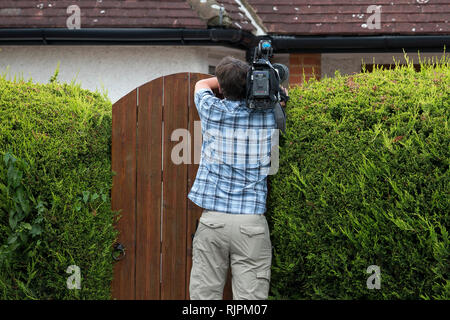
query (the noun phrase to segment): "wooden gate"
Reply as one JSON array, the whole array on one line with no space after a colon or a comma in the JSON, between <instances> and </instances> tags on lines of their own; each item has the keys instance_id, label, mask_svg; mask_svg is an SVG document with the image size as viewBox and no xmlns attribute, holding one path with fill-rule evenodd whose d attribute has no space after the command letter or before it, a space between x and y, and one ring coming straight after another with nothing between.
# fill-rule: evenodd
<instances>
[{"instance_id":1,"label":"wooden gate","mask_svg":"<svg viewBox=\"0 0 450 320\"><path fill-rule=\"evenodd\" d=\"M187 195L195 178L198 167L194 162L194 122L199 120L193 98L195 82L212 75L193 73L178 73L156 79L133 90L114 104L112 112L112 169L116 174L113 179L112 198L112 210L121 210L121 218L116 226L120 234L118 241L125 249L125 256L114 264L114 278L112 284L112 296L117 299L189 299L189 284L192 250L192 237L202 210L188 199ZM174 130L180 128L188 129L191 137L190 150L190 164L174 164L171 160L172 148L181 141L171 141L171 135ZM230 272L223 299L231 299Z\"/></svg>"}]
</instances>

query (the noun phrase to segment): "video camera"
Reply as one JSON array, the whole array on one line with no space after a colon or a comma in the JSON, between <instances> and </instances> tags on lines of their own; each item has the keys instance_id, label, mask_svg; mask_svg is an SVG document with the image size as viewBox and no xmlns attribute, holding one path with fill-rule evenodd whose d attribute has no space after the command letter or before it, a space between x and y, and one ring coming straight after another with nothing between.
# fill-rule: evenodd
<instances>
[{"instance_id":1,"label":"video camera","mask_svg":"<svg viewBox=\"0 0 450 320\"><path fill-rule=\"evenodd\" d=\"M283 82L287 82L289 75L289 71L288 67L282 64L278 63L271 64L269 60L273 55L273 48L270 40L261 40L255 49L252 64L247 74L246 93L247 106L251 109L257 109L261 110L273 108L274 112L275 120L278 128L284 132L286 125L286 115L284 109L281 107L280 102L286 102L290 99L285 93L280 86Z\"/></svg>"},{"instance_id":2,"label":"video camera","mask_svg":"<svg viewBox=\"0 0 450 320\"><path fill-rule=\"evenodd\" d=\"M271 64L269 60L273 55L273 48L270 40L261 40L256 48L255 47L253 60L247 76L247 106L252 109L266 109L273 108L282 101L287 102L288 98L279 86L289 78L289 70L285 65L278 63Z\"/></svg>"}]
</instances>

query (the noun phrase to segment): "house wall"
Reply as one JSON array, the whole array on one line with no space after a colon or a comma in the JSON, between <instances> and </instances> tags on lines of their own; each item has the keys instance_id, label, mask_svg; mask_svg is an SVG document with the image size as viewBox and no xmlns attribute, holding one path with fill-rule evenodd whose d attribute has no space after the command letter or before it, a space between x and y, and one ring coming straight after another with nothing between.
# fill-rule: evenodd
<instances>
[{"instance_id":1,"label":"house wall","mask_svg":"<svg viewBox=\"0 0 450 320\"><path fill-rule=\"evenodd\" d=\"M47 83L60 61L59 80L63 82L69 82L75 79L82 87L93 91L98 90L102 92L104 87L113 103L132 90L145 83L164 75L181 72L193 72L208 73L210 67L215 67L224 56L230 55L245 61L245 51L221 46L0 46L0 74L8 70L9 78L22 74L25 79L32 78L34 82ZM289 65L289 54L279 54L274 57L273 61Z\"/></svg>"},{"instance_id":2,"label":"house wall","mask_svg":"<svg viewBox=\"0 0 450 320\"><path fill-rule=\"evenodd\" d=\"M208 73L208 51L198 47L176 46L0 46L0 73L4 72L9 65L9 77L14 78L15 74L22 74L25 79L32 78L34 82L46 83L54 73L59 60L60 64L59 79L63 82L69 82L75 79L85 89L102 91L102 87L106 89L110 98L113 103L135 88L149 81L164 75L181 72L195 72Z\"/></svg>"},{"instance_id":3,"label":"house wall","mask_svg":"<svg viewBox=\"0 0 450 320\"><path fill-rule=\"evenodd\" d=\"M60 65L59 79L64 82L69 82L75 79L85 89L102 91L104 87L113 103L135 88L145 83L161 76L179 72L193 72L208 73L209 66L215 67L223 56L230 55L245 61L245 51L217 46L63 46L0 46L0 72L5 73L7 66L10 79L21 73L25 79L31 78L36 82L46 83L53 74L59 61ZM393 57L400 62L405 63L403 53L350 53L347 54L275 54L273 61L283 63L290 66L290 84L301 83L300 76L304 67L306 78L311 77L310 70L313 66L319 73L320 77L332 77L337 69L343 74L360 73L362 58L367 63L371 63L375 58L375 63L384 64L393 62ZM441 57L442 53L422 53L420 58ZM408 53L409 57L413 59L414 63L418 62L417 53Z\"/></svg>"},{"instance_id":4,"label":"house wall","mask_svg":"<svg viewBox=\"0 0 450 320\"><path fill-rule=\"evenodd\" d=\"M331 54L323 53L321 59L321 63L322 67L321 72L321 77L333 77L336 70L339 70L341 74L349 74L361 72L362 59L367 64L394 64L393 57L397 61L403 64L407 64L403 53L347 53ZM428 59L432 57L440 59L443 53L420 53L420 57L422 61L426 58ZM419 63L419 58L417 53L409 52L406 54L413 63ZM449 53L445 54L450 57Z\"/></svg>"},{"instance_id":5,"label":"house wall","mask_svg":"<svg viewBox=\"0 0 450 320\"><path fill-rule=\"evenodd\" d=\"M342 53L338 54L316 53L293 53L289 55L290 81L291 85L301 84L305 79L307 80L313 77L317 79L328 77L333 77L338 69L342 75L348 74L352 74L361 72L362 63L369 64L394 64L394 59L401 64L407 64L404 53ZM429 60L435 61L441 59L443 53L420 53L420 57L421 61ZM407 52L407 58L415 64L419 64L419 56L417 52ZM446 57L450 57L448 52Z\"/></svg>"},{"instance_id":6,"label":"house wall","mask_svg":"<svg viewBox=\"0 0 450 320\"><path fill-rule=\"evenodd\" d=\"M299 85L311 78L315 78L319 80L321 76L321 53L310 53L306 54L296 53L289 55L289 67L290 71L289 82L290 85Z\"/></svg>"}]
</instances>

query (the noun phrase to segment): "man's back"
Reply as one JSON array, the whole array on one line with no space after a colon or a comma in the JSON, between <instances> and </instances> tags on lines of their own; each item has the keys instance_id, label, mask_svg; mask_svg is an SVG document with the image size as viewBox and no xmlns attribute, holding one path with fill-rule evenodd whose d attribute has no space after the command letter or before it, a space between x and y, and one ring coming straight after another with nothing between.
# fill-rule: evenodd
<instances>
[{"instance_id":1,"label":"man's back","mask_svg":"<svg viewBox=\"0 0 450 320\"><path fill-rule=\"evenodd\" d=\"M201 158L196 178L188 197L199 206L208 210L239 214L263 214L266 210L267 184L267 175L270 167L271 143L276 126L272 110L256 111L248 109L244 100L233 101L226 99L222 100L214 96L213 92L207 88L195 92L195 103L201 120L203 141Z\"/></svg>"},{"instance_id":2,"label":"man's back","mask_svg":"<svg viewBox=\"0 0 450 320\"><path fill-rule=\"evenodd\" d=\"M273 110L257 111L246 108L246 81L250 65L232 57L224 57L216 67L216 77L198 81L195 86L195 102L201 122L203 140L200 163L196 178L188 197L203 209L192 243L192 265L189 289L191 300L210 300L221 299L229 266L232 268L232 283L233 299L267 299L269 290L272 250L269 227L265 216L267 192L267 177L271 164L272 139L278 137ZM221 100L215 97L212 90L217 90L227 99Z\"/></svg>"}]
</instances>

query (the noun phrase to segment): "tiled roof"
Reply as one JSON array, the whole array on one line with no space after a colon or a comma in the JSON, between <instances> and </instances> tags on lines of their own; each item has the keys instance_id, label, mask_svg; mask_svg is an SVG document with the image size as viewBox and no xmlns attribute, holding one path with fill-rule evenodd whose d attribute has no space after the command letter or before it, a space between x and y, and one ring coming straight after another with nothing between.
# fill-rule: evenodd
<instances>
[{"instance_id":1,"label":"tiled roof","mask_svg":"<svg viewBox=\"0 0 450 320\"><path fill-rule=\"evenodd\" d=\"M66 28L66 22L71 13L67 13L67 8L72 5L77 5L80 9L82 28L105 28L109 27L126 28L171 28L196 28L203 29L207 28L207 22L200 19L198 15L185 0L154 1L140 0L62 0L44 0L40 1L26 0L0 0L0 28L31 28L35 27L50 28ZM244 15L240 14L239 5L233 0L217 1L222 4L232 20L232 27L250 31L254 29L250 22Z\"/></svg>"},{"instance_id":2,"label":"tiled roof","mask_svg":"<svg viewBox=\"0 0 450 320\"><path fill-rule=\"evenodd\" d=\"M175 27L198 28L206 28L206 23L198 18L197 14L192 10L187 2L183 0L159 1L134 1L112 0L84 0L78 1L56 0L52 1L46 0L40 1L22 0L18 1L2 0L0 4L0 27L19 28L41 27L50 28L66 28L66 21L71 14L67 12L67 8L72 5L80 6L81 24L82 28L120 27L124 28L131 27Z\"/></svg>"},{"instance_id":3,"label":"tiled roof","mask_svg":"<svg viewBox=\"0 0 450 320\"><path fill-rule=\"evenodd\" d=\"M270 33L281 34L318 35L340 34L338 35L355 34L373 35L378 34L450 34L450 0L313 0L247 0ZM369 29L368 19L375 11L367 12L370 5L381 6L380 17L380 28Z\"/></svg>"},{"instance_id":4,"label":"tiled roof","mask_svg":"<svg viewBox=\"0 0 450 320\"><path fill-rule=\"evenodd\" d=\"M271 34L313 35L402 34L450 34L450 0L216 0L223 6L231 20L231 28L255 32L255 21L261 29L267 30ZM192 9L187 0L172 0L158 1L136 0L0 0L0 28L66 28L66 20L71 14L66 11L70 5L79 5L81 12L81 28L189 28L204 29L208 27L207 22L201 19L196 11ZM366 10L372 5L381 6L380 29L371 29L368 19L373 13ZM205 0L198 0L204 4Z\"/></svg>"}]
</instances>

